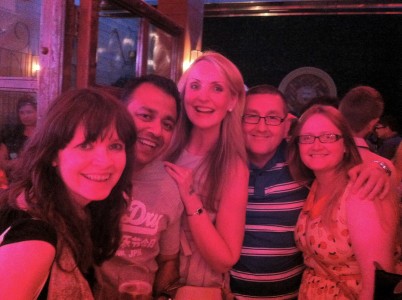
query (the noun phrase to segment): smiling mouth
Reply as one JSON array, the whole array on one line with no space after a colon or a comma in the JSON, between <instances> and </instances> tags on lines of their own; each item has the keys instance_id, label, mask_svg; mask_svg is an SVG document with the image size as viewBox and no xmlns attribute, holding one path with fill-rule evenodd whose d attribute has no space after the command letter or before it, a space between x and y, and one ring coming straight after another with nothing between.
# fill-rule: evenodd
<instances>
[{"instance_id":1,"label":"smiling mouth","mask_svg":"<svg viewBox=\"0 0 402 300\"><path fill-rule=\"evenodd\" d=\"M197 112L202 113L206 113L210 114L214 112L215 111L211 108L196 106L195 109Z\"/></svg>"},{"instance_id":2,"label":"smiling mouth","mask_svg":"<svg viewBox=\"0 0 402 300\"><path fill-rule=\"evenodd\" d=\"M315 157L324 157L327 155L325 154L311 154L310 156L314 158Z\"/></svg>"},{"instance_id":3,"label":"smiling mouth","mask_svg":"<svg viewBox=\"0 0 402 300\"><path fill-rule=\"evenodd\" d=\"M143 145L153 148L156 148L158 145L158 143L149 139L139 138L138 137L138 142Z\"/></svg>"},{"instance_id":4,"label":"smiling mouth","mask_svg":"<svg viewBox=\"0 0 402 300\"><path fill-rule=\"evenodd\" d=\"M93 174L83 174L84 177L89 180L97 182L104 182L110 179L111 175L110 173L105 175Z\"/></svg>"}]
</instances>

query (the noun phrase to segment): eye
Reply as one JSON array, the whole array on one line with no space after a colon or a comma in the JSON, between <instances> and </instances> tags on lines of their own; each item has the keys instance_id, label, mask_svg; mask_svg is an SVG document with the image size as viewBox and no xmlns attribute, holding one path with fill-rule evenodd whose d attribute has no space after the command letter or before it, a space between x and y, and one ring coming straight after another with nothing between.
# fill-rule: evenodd
<instances>
[{"instance_id":1,"label":"eye","mask_svg":"<svg viewBox=\"0 0 402 300\"><path fill-rule=\"evenodd\" d=\"M222 86L220 85L215 85L214 87L214 91L217 92L222 92L224 90Z\"/></svg>"},{"instance_id":2,"label":"eye","mask_svg":"<svg viewBox=\"0 0 402 300\"><path fill-rule=\"evenodd\" d=\"M189 86L190 88L190 89L194 90L199 89L199 84L194 82L192 84L191 82Z\"/></svg>"},{"instance_id":3,"label":"eye","mask_svg":"<svg viewBox=\"0 0 402 300\"><path fill-rule=\"evenodd\" d=\"M151 114L143 113L138 113L137 112L136 117L143 121L148 122L152 121L153 117L152 118Z\"/></svg>"},{"instance_id":4,"label":"eye","mask_svg":"<svg viewBox=\"0 0 402 300\"><path fill-rule=\"evenodd\" d=\"M123 151L125 148L125 144L122 142L115 142L111 144L110 143L109 149L116 151Z\"/></svg>"},{"instance_id":5,"label":"eye","mask_svg":"<svg viewBox=\"0 0 402 300\"><path fill-rule=\"evenodd\" d=\"M89 150L93 149L93 143L91 142L84 142L80 144L77 147L83 150Z\"/></svg>"},{"instance_id":6,"label":"eye","mask_svg":"<svg viewBox=\"0 0 402 300\"><path fill-rule=\"evenodd\" d=\"M175 126L175 124L173 122L169 121L164 121L162 124L164 129L167 131L173 131L173 130Z\"/></svg>"}]
</instances>

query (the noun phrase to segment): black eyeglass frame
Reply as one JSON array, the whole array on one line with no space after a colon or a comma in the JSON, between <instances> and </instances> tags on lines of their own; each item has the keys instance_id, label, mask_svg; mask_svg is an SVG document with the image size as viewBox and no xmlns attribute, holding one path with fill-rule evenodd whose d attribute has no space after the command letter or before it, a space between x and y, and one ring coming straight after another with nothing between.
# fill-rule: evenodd
<instances>
[{"instance_id":1,"label":"black eyeglass frame","mask_svg":"<svg viewBox=\"0 0 402 300\"><path fill-rule=\"evenodd\" d=\"M244 114L242 117L243 122L247 124L259 124L260 120L263 119L264 119L264 121L265 125L276 126L278 126L283 123L286 118L287 117L282 118L278 116L262 116L255 114ZM254 117L255 119L254 121L250 122L249 120L250 117ZM274 119L274 124L270 121L273 121ZM258 121L256 121L257 119L258 116Z\"/></svg>"},{"instance_id":2,"label":"black eyeglass frame","mask_svg":"<svg viewBox=\"0 0 402 300\"><path fill-rule=\"evenodd\" d=\"M318 136L310 135L299 135L297 138L297 142L300 144L313 144L317 138L320 142L321 143L334 143L343 138L343 136L338 134L330 133L325 133ZM314 139L310 142L306 142L304 141L302 142L300 141L300 137L309 137ZM326 140L323 138L328 138L331 137L330 140ZM334 136L334 140L333 138Z\"/></svg>"}]
</instances>

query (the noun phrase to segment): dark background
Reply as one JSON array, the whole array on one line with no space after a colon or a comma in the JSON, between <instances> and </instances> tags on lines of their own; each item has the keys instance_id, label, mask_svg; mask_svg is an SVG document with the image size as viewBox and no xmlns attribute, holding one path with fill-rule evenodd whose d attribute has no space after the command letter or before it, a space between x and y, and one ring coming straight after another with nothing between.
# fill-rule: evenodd
<instances>
[{"instance_id":1,"label":"dark background","mask_svg":"<svg viewBox=\"0 0 402 300\"><path fill-rule=\"evenodd\" d=\"M250 87L257 84L266 83L278 86L284 77L290 72L301 67L316 67L328 73L334 81L340 98L351 88L359 84L370 85L381 92L385 101L385 113L395 115L399 120L402 113L402 15L326 15L324 16L300 16L204 18L203 39L203 50L214 50L223 54L235 63L243 74L246 85Z\"/></svg>"}]
</instances>

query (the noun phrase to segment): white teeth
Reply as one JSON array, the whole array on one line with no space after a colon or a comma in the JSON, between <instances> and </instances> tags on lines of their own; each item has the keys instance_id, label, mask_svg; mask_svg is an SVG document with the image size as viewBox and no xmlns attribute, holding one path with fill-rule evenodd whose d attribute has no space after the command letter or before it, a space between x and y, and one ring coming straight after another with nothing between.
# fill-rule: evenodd
<instances>
[{"instance_id":1,"label":"white teeth","mask_svg":"<svg viewBox=\"0 0 402 300\"><path fill-rule=\"evenodd\" d=\"M157 146L157 143L147 139L138 139L139 142L144 145L154 148Z\"/></svg>"},{"instance_id":2,"label":"white teeth","mask_svg":"<svg viewBox=\"0 0 402 300\"><path fill-rule=\"evenodd\" d=\"M196 106L195 109L197 112L208 113L212 113L214 110L210 108L204 107L202 107Z\"/></svg>"},{"instance_id":3,"label":"white teeth","mask_svg":"<svg viewBox=\"0 0 402 300\"><path fill-rule=\"evenodd\" d=\"M104 175L92 174L83 174L83 176L92 181L97 181L101 182L106 181L111 177L111 174Z\"/></svg>"}]
</instances>

